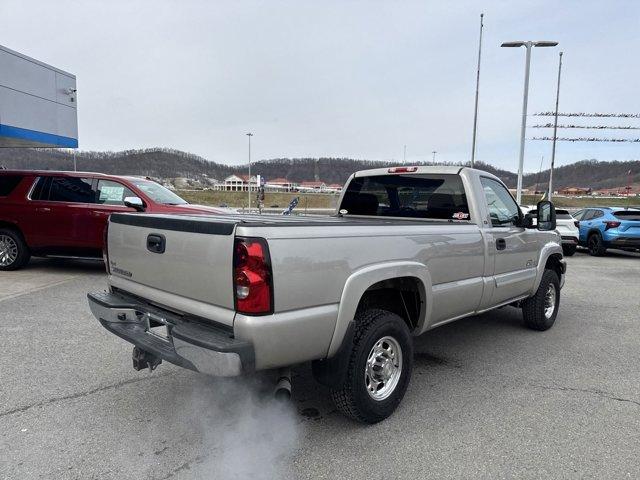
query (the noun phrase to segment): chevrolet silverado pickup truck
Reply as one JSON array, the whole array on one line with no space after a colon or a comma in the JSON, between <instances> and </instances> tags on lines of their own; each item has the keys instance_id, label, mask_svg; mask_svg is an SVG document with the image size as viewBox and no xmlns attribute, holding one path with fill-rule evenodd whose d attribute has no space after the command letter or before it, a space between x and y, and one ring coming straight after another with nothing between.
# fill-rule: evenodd
<instances>
[{"instance_id":1,"label":"chevrolet silverado pickup truck","mask_svg":"<svg viewBox=\"0 0 640 480\"><path fill-rule=\"evenodd\" d=\"M551 202L539 202L536 220L523 214L503 182L485 171L460 167L401 167L358 171L348 179L334 215L322 217L242 215L204 216L149 214L112 214L108 225L107 246L108 291L88 294L91 311L107 330L133 344L133 368L153 370L162 360L196 371L218 376L233 376L257 370L285 369L310 361L315 379L328 387L339 411L366 424L381 421L394 411L406 392L413 367L413 338L446 323L508 305L520 308L526 327L542 331L555 324L566 268L559 235L555 230L555 210Z\"/></svg>"}]
</instances>

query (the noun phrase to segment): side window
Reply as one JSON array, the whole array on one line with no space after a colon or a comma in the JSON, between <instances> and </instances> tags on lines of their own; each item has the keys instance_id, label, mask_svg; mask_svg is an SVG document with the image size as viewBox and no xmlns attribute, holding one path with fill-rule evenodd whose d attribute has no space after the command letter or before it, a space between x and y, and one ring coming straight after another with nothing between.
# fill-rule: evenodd
<instances>
[{"instance_id":1,"label":"side window","mask_svg":"<svg viewBox=\"0 0 640 480\"><path fill-rule=\"evenodd\" d=\"M67 202L76 203L95 203L95 192L92 187L92 178L68 177L53 177L51 183L49 197L49 201Z\"/></svg>"},{"instance_id":2,"label":"side window","mask_svg":"<svg viewBox=\"0 0 640 480\"><path fill-rule=\"evenodd\" d=\"M586 210L584 215L581 220L585 220L584 221L592 219L594 215L595 211L590 209Z\"/></svg>"},{"instance_id":3,"label":"side window","mask_svg":"<svg viewBox=\"0 0 640 480\"><path fill-rule=\"evenodd\" d=\"M49 192L51 183L51 177L38 177L35 186L34 186L30 196L31 200L48 200L49 196Z\"/></svg>"},{"instance_id":4,"label":"side window","mask_svg":"<svg viewBox=\"0 0 640 480\"><path fill-rule=\"evenodd\" d=\"M114 205L124 205L124 197L136 196L133 192L123 185L113 181L99 179L97 186L97 204Z\"/></svg>"},{"instance_id":5,"label":"side window","mask_svg":"<svg viewBox=\"0 0 640 480\"><path fill-rule=\"evenodd\" d=\"M581 210L573 214L573 218L578 221L583 219L584 213L585 215L586 210Z\"/></svg>"},{"instance_id":6,"label":"side window","mask_svg":"<svg viewBox=\"0 0 640 480\"><path fill-rule=\"evenodd\" d=\"M603 217L604 215L603 211L599 210L594 210L593 216L591 218L593 219Z\"/></svg>"},{"instance_id":7,"label":"side window","mask_svg":"<svg viewBox=\"0 0 640 480\"><path fill-rule=\"evenodd\" d=\"M19 184L23 177L18 175L2 175L0 178L0 196L8 196L15 188Z\"/></svg>"},{"instance_id":8,"label":"side window","mask_svg":"<svg viewBox=\"0 0 640 480\"><path fill-rule=\"evenodd\" d=\"M507 189L499 182L489 178L481 177L481 181L489 209L492 225L497 226L513 225L520 215L517 204Z\"/></svg>"}]
</instances>

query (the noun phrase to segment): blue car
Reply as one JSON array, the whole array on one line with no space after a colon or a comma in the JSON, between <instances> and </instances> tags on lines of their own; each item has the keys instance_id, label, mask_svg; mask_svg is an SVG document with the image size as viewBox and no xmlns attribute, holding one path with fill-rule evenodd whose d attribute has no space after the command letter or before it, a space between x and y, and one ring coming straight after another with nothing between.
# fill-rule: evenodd
<instances>
[{"instance_id":1,"label":"blue car","mask_svg":"<svg viewBox=\"0 0 640 480\"><path fill-rule=\"evenodd\" d=\"M608 248L614 248L628 250L640 250L640 208L606 207L593 207L578 211L573 216L579 223L579 245L587 247L592 256L603 256Z\"/></svg>"}]
</instances>

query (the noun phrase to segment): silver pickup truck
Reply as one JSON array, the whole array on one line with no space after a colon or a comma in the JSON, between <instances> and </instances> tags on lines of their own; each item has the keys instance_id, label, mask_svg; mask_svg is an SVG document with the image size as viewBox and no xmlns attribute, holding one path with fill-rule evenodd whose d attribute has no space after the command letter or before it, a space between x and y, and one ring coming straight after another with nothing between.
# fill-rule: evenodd
<instances>
[{"instance_id":1,"label":"silver pickup truck","mask_svg":"<svg viewBox=\"0 0 640 480\"><path fill-rule=\"evenodd\" d=\"M556 318L566 268L560 238L555 229L555 210L550 202L539 202L535 227L533 217L524 215L501 180L481 170L458 167L402 167L358 171L347 181L334 216L319 217L269 216L250 215L194 216L112 214L108 225L106 257L109 291L88 294L91 311L106 329L134 345L133 367L154 369L162 360L210 375L233 376L257 370L280 369L310 361L315 378L330 389L338 410L368 424L382 420L395 411L407 388L413 367L413 337L452 321L507 305L521 308L525 325L536 330L550 329Z\"/></svg>"}]
</instances>

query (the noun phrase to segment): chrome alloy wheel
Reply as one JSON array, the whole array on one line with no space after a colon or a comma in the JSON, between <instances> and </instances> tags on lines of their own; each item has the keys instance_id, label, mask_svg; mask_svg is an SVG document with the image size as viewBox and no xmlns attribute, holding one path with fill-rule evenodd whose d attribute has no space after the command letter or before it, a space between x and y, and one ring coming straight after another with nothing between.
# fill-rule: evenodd
<instances>
[{"instance_id":1,"label":"chrome alloy wheel","mask_svg":"<svg viewBox=\"0 0 640 480\"><path fill-rule=\"evenodd\" d=\"M364 378L365 382L365 386L371 398L377 401L381 401L390 396L398 384L402 371L402 350L397 340L390 336L385 336L378 340L372 348L367 358Z\"/></svg>"},{"instance_id":2,"label":"chrome alloy wheel","mask_svg":"<svg viewBox=\"0 0 640 480\"><path fill-rule=\"evenodd\" d=\"M545 317L548 319L552 318L556 307L556 298L557 294L556 287L554 283L550 283L547 290L545 294L544 305L544 309Z\"/></svg>"},{"instance_id":3,"label":"chrome alloy wheel","mask_svg":"<svg viewBox=\"0 0 640 480\"><path fill-rule=\"evenodd\" d=\"M18 256L18 246L14 239L6 235L0 235L0 266L7 267L13 264L16 260Z\"/></svg>"}]
</instances>

